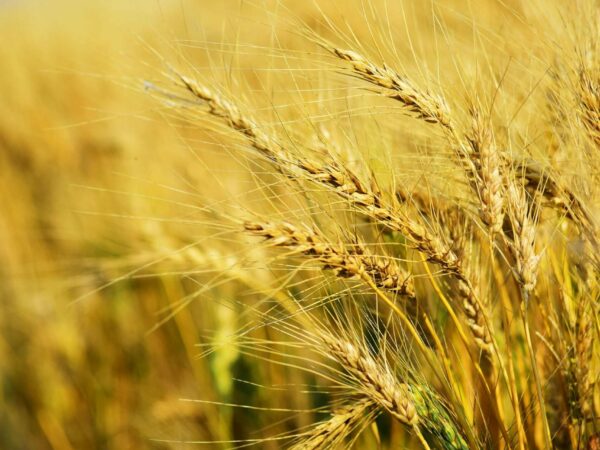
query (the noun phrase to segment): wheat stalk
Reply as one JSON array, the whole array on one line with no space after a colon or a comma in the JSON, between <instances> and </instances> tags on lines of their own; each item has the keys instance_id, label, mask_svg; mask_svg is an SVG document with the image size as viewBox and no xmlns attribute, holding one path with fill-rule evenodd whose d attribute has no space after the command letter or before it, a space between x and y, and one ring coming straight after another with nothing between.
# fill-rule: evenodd
<instances>
[{"instance_id":1,"label":"wheat stalk","mask_svg":"<svg viewBox=\"0 0 600 450\"><path fill-rule=\"evenodd\" d=\"M579 301L576 312L577 316L575 325L575 372L577 380L578 407L580 416L589 418L592 407L593 384L590 366L592 361L594 344L593 321L594 306L590 298L586 296Z\"/></svg>"}]
</instances>

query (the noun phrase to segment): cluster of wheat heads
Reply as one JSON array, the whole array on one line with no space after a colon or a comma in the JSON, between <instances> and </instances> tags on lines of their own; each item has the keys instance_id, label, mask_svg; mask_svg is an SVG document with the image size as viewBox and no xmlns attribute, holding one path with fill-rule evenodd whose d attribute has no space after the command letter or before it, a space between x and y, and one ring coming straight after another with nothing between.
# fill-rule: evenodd
<instances>
[{"instance_id":1,"label":"cluster of wheat heads","mask_svg":"<svg viewBox=\"0 0 600 450\"><path fill-rule=\"evenodd\" d=\"M242 209L234 217L211 206L209 216L226 232L246 235L252 257L278 274L276 287L244 274L243 264L214 268L265 297L263 302L244 305L253 322L237 335L237 345L258 358L323 379L327 400L316 409L329 408L330 416L295 432L274 436L270 442L294 449L347 448L361 439L375 446L409 445L445 449L490 448L597 448L599 437L598 365L600 236L596 217L600 150L598 134L600 77L595 53L558 69L546 96L552 108L537 108L536 123L553 124L554 134L535 142L538 147L557 145L591 171L577 184L570 183L571 175L545 160L533 158L524 141L503 129L507 124L495 123L492 101L474 96L460 103L421 87L392 66L310 34L311 40L331 57L327 62L385 101L401 107L407 121L420 121L464 180L460 199L429 188L426 182L406 188L400 172L382 176L318 131L302 140L246 111L243 100L198 77L170 68L168 88L155 88L192 123L209 123L237 139L251 157L265 162L255 166L257 179L268 165L270 203L278 203L279 213L269 217ZM285 210L280 189L293 191L306 205L302 215L295 209ZM572 115L567 125L559 127L554 121L560 113ZM269 338L255 338L251 332L258 327L269 329ZM389 427L401 429L395 444L390 441Z\"/></svg>"}]
</instances>

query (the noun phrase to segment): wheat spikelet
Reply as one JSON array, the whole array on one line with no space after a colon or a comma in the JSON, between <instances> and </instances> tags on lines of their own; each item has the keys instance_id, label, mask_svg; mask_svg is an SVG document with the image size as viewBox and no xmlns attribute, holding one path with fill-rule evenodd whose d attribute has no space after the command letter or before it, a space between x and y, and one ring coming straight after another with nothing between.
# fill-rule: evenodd
<instances>
[{"instance_id":1,"label":"wheat spikelet","mask_svg":"<svg viewBox=\"0 0 600 450\"><path fill-rule=\"evenodd\" d=\"M510 182L507 191L508 213L512 228L512 238L508 245L515 259L515 273L519 282L526 292L530 292L534 289L536 282L537 269L540 257L535 252L535 229L524 189L517 186L516 182Z\"/></svg>"},{"instance_id":2,"label":"wheat spikelet","mask_svg":"<svg viewBox=\"0 0 600 450\"><path fill-rule=\"evenodd\" d=\"M273 161L278 169L284 173L307 179L331 189L349 201L350 205L394 231L398 231L414 242L416 248L424 252L430 261L440 265L449 272L456 273L460 272L460 263L458 259L438 237L430 233L421 225L386 203L380 192L371 188L377 184L372 182L370 187L360 181L356 175L335 162L325 164L292 157L271 138L257 132L258 128L250 117L240 118L239 110L230 103L207 89L182 76L185 87L197 96L211 105L210 113L225 118L233 128L247 136L254 148L260 151Z\"/></svg>"},{"instance_id":3,"label":"wheat spikelet","mask_svg":"<svg viewBox=\"0 0 600 450\"><path fill-rule=\"evenodd\" d=\"M434 393L424 386L399 382L386 364L377 360L370 355L367 349L362 346L334 336L327 332L321 332L318 336L328 350L327 355L340 363L355 382L359 391L402 423L412 428L419 435L422 428L426 433L424 438L420 435L421 441L445 449L464 450L468 449L467 444Z\"/></svg>"},{"instance_id":4,"label":"wheat spikelet","mask_svg":"<svg viewBox=\"0 0 600 450\"><path fill-rule=\"evenodd\" d=\"M406 218L404 224L389 226L393 219L393 215L388 215L383 211L374 211L374 217L390 228L403 234L413 240L417 249L428 255L428 259L442 267L456 278L463 309L468 319L468 324L474 336L476 343L487 359L491 361L492 343L489 321L483 305L475 293L473 284L460 265L460 258L436 236L429 233L417 223ZM378 67L356 52L349 50L344 50L331 46L324 46L338 57L351 63L354 71L363 79L388 91L382 91L388 96L399 101L418 117L430 123L436 123L441 125L452 142L464 152L465 146L458 136L450 119L449 110L443 98L418 89L407 80L386 66ZM482 214L487 221L492 223L494 232L499 229L498 223L501 219L502 197L499 192L501 185L497 154L489 145L485 150L478 147L477 150L483 150L478 159L480 171L475 162L467 160L469 170L475 177L479 176L482 182L481 188L484 194Z\"/></svg>"},{"instance_id":5,"label":"wheat spikelet","mask_svg":"<svg viewBox=\"0 0 600 450\"><path fill-rule=\"evenodd\" d=\"M417 386L412 388L412 393L418 413L421 419L421 427L426 430L429 441L435 444L437 448L457 450L467 450L470 448L454 422L449 415L444 406L440 402L436 395L424 386Z\"/></svg>"},{"instance_id":6,"label":"wheat spikelet","mask_svg":"<svg viewBox=\"0 0 600 450\"><path fill-rule=\"evenodd\" d=\"M252 119L242 113L236 105L214 91L181 74L177 74L179 80L187 90L197 98L207 103L210 109L211 114L225 119L232 128L246 136L251 142L253 147L260 152L270 160L277 161L284 157L283 150L267 133L264 133Z\"/></svg>"},{"instance_id":7,"label":"wheat spikelet","mask_svg":"<svg viewBox=\"0 0 600 450\"><path fill-rule=\"evenodd\" d=\"M472 162L472 181L480 201L480 216L483 222L487 226L492 237L497 233L501 231L504 217L504 205L503 182L501 172L501 160L498 150L495 145L493 134L483 119L480 112L472 107L471 112L472 121L471 132L467 137L470 149L468 156Z\"/></svg>"},{"instance_id":8,"label":"wheat spikelet","mask_svg":"<svg viewBox=\"0 0 600 450\"><path fill-rule=\"evenodd\" d=\"M447 133L449 139L470 177L481 204L480 218L488 227L492 236L501 231L504 217L504 202L502 166L507 163L506 156L502 157L495 145L492 132L484 122L480 112L476 108L471 107L472 124L470 133L461 138L451 120L449 108L443 98L418 89L408 80L385 65L377 66L355 51L341 49L328 45L323 46L340 59L351 62L354 71L363 79L394 94L384 92L388 96L400 101L412 112L427 122L440 124ZM566 189L559 189L556 185L544 183L543 196L550 201L552 205L570 209L573 220L589 229L589 216L575 196ZM592 128L597 129L600 120L598 116L599 94L598 83L591 79L589 73L582 71L582 90L581 100L586 124L593 124ZM524 176L527 185L541 187L536 173L526 169ZM597 246L594 232L587 232L588 238Z\"/></svg>"}]
</instances>

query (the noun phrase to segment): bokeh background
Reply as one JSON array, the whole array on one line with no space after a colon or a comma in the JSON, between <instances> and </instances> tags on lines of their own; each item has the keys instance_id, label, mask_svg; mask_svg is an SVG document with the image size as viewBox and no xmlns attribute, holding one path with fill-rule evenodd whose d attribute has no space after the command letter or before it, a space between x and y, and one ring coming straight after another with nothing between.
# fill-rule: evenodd
<instances>
[{"instance_id":1,"label":"bokeh background","mask_svg":"<svg viewBox=\"0 0 600 450\"><path fill-rule=\"evenodd\" d=\"M132 216L176 215L163 205L147 200L160 184L177 187L188 170L192 184L198 179L187 148L180 144L182 131L174 129L157 110L157 102L144 90L143 79L154 75L157 62L149 48L171 48L177 39L217 40L225 27L235 27L240 21L238 2L128 1L22 1L0 2L0 97L0 260L0 449L158 449L172 446L151 439L230 439L235 422L227 409L181 402L179 398L215 399L217 389L226 394L232 387L222 380L230 379L235 356L225 353L199 360L196 345L202 329L229 326L225 307L219 324L209 324L202 306L191 305L152 333L162 310L194 288L176 275L119 279L157 256L162 244L147 236L160 236L160 224ZM197 65L208 63L199 55Z\"/></svg>"},{"instance_id":2,"label":"bokeh background","mask_svg":"<svg viewBox=\"0 0 600 450\"><path fill-rule=\"evenodd\" d=\"M194 225L183 225L195 203L201 203L204 189L216 200L219 196L202 178L217 173L233 193L243 177L230 166L224 171L222 155L195 158L197 148L217 148L201 131L187 125L177 126L147 84L165 69L161 56L177 64L187 43L186 64L227 82L227 67L240 66L236 79L258 87L260 76L253 70L259 50L240 52L220 45L248 40L254 47L273 46L279 9L308 20L317 11L292 2L257 5L241 1L135 0L44 1L23 0L0 2L0 205L0 448L17 450L134 449L180 448L163 440L227 440L239 436L248 437L256 425L246 411L211 404L182 402L180 398L268 404L268 393L245 385L233 387L235 375L247 379L250 369L233 346L226 345L209 357L199 358L203 333L227 336L237 329L233 309L211 301L191 301L174 316L171 312L200 287L185 274L202 264L202 255L180 255L177 250L194 241ZM293 429L298 423L270 427L269 433ZM277 38L297 42L302 39L290 33L277 34ZM211 288L211 299L224 295L223 289ZM206 50L216 48L219 60L215 61ZM302 400L290 398L289 407Z\"/></svg>"}]
</instances>

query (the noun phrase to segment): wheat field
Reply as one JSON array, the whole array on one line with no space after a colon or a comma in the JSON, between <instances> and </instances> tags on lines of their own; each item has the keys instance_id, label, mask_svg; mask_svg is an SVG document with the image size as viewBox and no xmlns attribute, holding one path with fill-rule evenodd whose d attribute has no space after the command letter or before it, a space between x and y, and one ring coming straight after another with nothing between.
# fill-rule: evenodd
<instances>
[{"instance_id":1,"label":"wheat field","mask_svg":"<svg viewBox=\"0 0 600 450\"><path fill-rule=\"evenodd\" d=\"M237 0L73 1L15 0L0 2L0 204L0 448L29 450L128 449L575 449L600 450L600 6L596 0Z\"/></svg>"}]
</instances>

